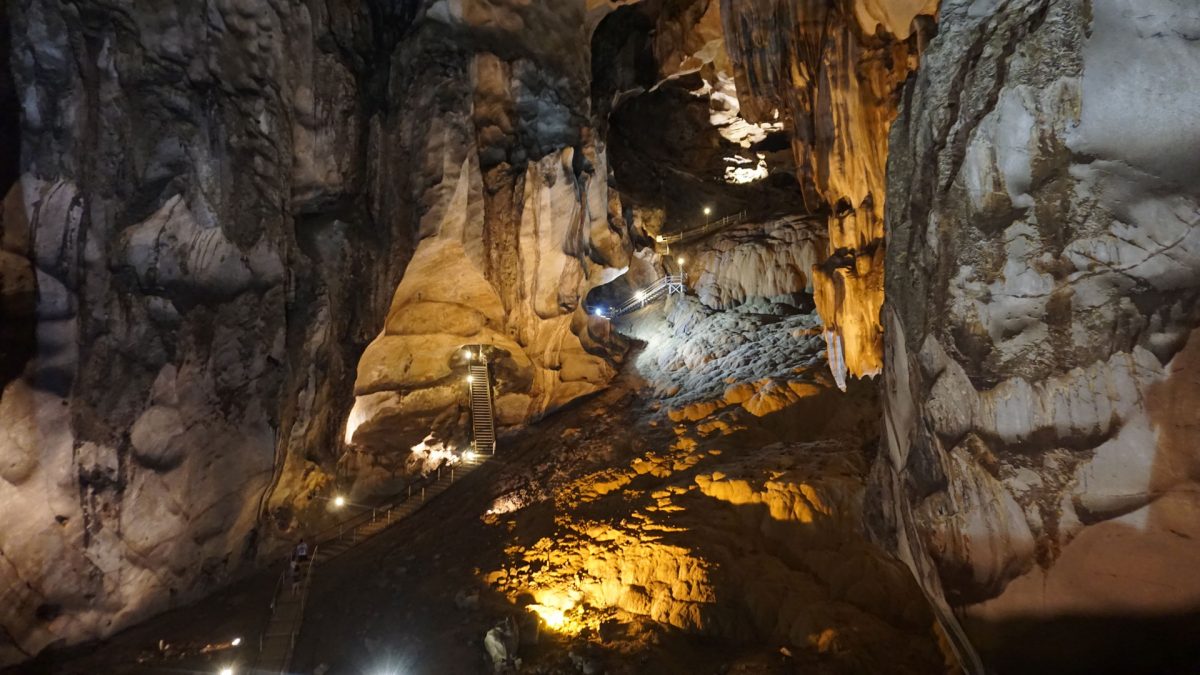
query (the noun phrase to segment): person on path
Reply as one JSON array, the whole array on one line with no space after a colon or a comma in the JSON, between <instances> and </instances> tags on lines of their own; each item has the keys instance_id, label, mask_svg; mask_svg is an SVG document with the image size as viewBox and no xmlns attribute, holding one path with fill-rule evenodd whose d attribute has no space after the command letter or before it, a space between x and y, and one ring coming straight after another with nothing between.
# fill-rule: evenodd
<instances>
[{"instance_id":1,"label":"person on path","mask_svg":"<svg viewBox=\"0 0 1200 675\"><path fill-rule=\"evenodd\" d=\"M292 594L295 595L299 592L301 584L301 569L299 560L293 559L290 563L289 575L291 579L291 586Z\"/></svg>"},{"instance_id":2,"label":"person on path","mask_svg":"<svg viewBox=\"0 0 1200 675\"><path fill-rule=\"evenodd\" d=\"M294 551L294 560L301 562L306 562L308 559L308 546L304 539L301 539Z\"/></svg>"}]
</instances>

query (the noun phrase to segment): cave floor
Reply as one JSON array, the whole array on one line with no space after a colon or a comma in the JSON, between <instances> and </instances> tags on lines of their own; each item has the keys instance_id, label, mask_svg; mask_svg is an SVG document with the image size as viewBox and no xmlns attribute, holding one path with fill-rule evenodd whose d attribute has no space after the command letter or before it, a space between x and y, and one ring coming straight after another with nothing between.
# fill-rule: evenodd
<instances>
[{"instance_id":1,"label":"cave floor","mask_svg":"<svg viewBox=\"0 0 1200 675\"><path fill-rule=\"evenodd\" d=\"M506 617L514 617L521 632L521 672L572 673L595 667L610 673L712 673L867 672L867 665L841 655L790 654L762 641L734 641L675 629L646 617L628 616L570 636L544 630L509 586L494 581L496 574L535 580L543 563L528 557L541 541L556 541L573 519L625 521L632 505L617 498L624 490L579 497L580 486L593 486L611 471L642 461L653 448L684 447L695 453L696 443L680 436L686 428L693 436L696 424L672 424L630 362L611 387L502 439L496 460L474 472L414 516L316 570L292 671L306 673L491 673L482 637ZM97 644L46 654L19 672L66 674L216 673L225 664L238 664L238 672L251 672L247 666L279 571L269 568L189 607L169 612ZM729 416L716 425L728 439L724 446L753 457L764 447L799 438L820 444L830 421L844 416L843 425L860 428L874 419L873 395L866 388L836 406L820 396L804 410L789 410L761 419L741 414L754 428L736 422L739 433L730 437ZM917 650L898 659L906 666L895 672L923 672L940 658L927 634L916 639L888 628L879 639L888 644L918 643ZM693 475L639 478L633 493L646 495L671 481L693 481ZM207 654L194 653L203 643L227 641L236 635L246 639L243 647ZM159 640L192 648L189 656L165 660L156 653Z\"/></svg>"}]
</instances>

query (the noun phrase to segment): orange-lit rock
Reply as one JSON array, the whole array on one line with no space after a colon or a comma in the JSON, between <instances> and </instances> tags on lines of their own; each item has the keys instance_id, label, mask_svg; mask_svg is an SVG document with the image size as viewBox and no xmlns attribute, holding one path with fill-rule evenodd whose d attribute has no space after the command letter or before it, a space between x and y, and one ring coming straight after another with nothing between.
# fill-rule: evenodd
<instances>
[{"instance_id":1,"label":"orange-lit rock","mask_svg":"<svg viewBox=\"0 0 1200 675\"><path fill-rule=\"evenodd\" d=\"M905 570L881 557L859 532L865 460L851 442L781 443L746 454L721 435L698 442L692 435L692 422L675 427L676 441L668 452L654 451L631 460L626 468L585 475L555 491L555 534L509 549L507 567L485 573L489 583L513 599L533 597L529 606L546 628L565 637L596 630L605 622L626 623L644 619L683 631L742 641L782 644L799 653L823 654L859 671L919 672L941 659L926 636L931 619ZM825 387L827 399L844 396ZM738 412L747 420L755 419L748 411Z\"/></svg>"},{"instance_id":2,"label":"orange-lit rock","mask_svg":"<svg viewBox=\"0 0 1200 675\"><path fill-rule=\"evenodd\" d=\"M883 300L883 225L888 131L897 110L900 86L916 67L920 35L912 29L917 18L934 14L937 0L867 0L833 3L822 0L768 0L734 4L727 0L723 4L727 48L737 74L738 98L749 121L787 120L801 183L806 188L814 207L821 205L831 211L825 261L812 267L814 293L825 328L831 368L843 388L847 375L858 377L879 374L882 364L882 330L879 313Z\"/></svg>"}]
</instances>

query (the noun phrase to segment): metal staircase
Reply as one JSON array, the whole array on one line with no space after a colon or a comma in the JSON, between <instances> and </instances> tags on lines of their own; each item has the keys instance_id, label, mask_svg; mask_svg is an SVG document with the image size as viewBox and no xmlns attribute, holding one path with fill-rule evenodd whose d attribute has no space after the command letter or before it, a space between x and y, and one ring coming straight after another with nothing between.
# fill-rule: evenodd
<instances>
[{"instance_id":1,"label":"metal staircase","mask_svg":"<svg viewBox=\"0 0 1200 675\"><path fill-rule=\"evenodd\" d=\"M481 454L494 454L496 443L494 420L494 412L489 369L486 362L473 361L469 367L469 381L474 451Z\"/></svg>"},{"instance_id":2,"label":"metal staircase","mask_svg":"<svg viewBox=\"0 0 1200 675\"><path fill-rule=\"evenodd\" d=\"M276 586L271 606L271 614L266 628L260 636L258 657L255 662L255 672L281 674L286 672L303 619L304 610L311 582L316 556L321 552L319 544L313 551L313 558L300 566L303 577L300 588L294 591L287 583L288 573L286 569L280 576Z\"/></svg>"}]
</instances>

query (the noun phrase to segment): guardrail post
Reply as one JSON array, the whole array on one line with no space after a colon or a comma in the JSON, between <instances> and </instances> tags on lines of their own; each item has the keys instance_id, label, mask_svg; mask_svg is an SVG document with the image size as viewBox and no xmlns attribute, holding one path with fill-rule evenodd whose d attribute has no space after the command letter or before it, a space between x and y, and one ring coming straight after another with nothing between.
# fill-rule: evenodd
<instances>
[{"instance_id":1,"label":"guardrail post","mask_svg":"<svg viewBox=\"0 0 1200 675\"><path fill-rule=\"evenodd\" d=\"M455 479L455 468L451 466L451 474L450 479L451 483L453 483Z\"/></svg>"},{"instance_id":2,"label":"guardrail post","mask_svg":"<svg viewBox=\"0 0 1200 675\"><path fill-rule=\"evenodd\" d=\"M424 502L425 498L425 492L426 490L425 486L422 486L421 491L421 501Z\"/></svg>"}]
</instances>

